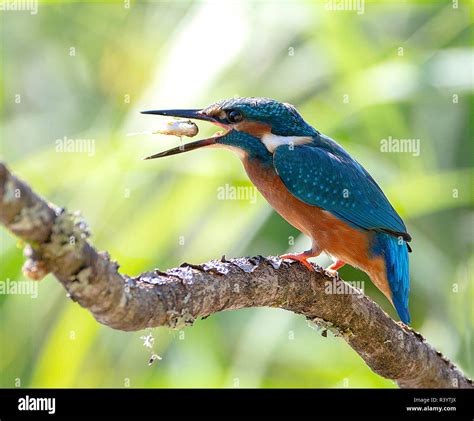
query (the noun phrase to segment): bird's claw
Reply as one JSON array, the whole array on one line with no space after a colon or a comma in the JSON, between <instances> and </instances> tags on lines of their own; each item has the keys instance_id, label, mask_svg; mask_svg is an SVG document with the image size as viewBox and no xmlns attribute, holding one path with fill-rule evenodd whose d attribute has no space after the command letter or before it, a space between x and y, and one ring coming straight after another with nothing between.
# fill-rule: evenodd
<instances>
[{"instance_id":1,"label":"bird's claw","mask_svg":"<svg viewBox=\"0 0 474 421\"><path fill-rule=\"evenodd\" d=\"M308 262L307 257L303 254L288 254L280 256L281 260L286 259L296 261L304 265L309 271L314 272L315 270L313 266L312 266L310 262Z\"/></svg>"},{"instance_id":2,"label":"bird's claw","mask_svg":"<svg viewBox=\"0 0 474 421\"><path fill-rule=\"evenodd\" d=\"M340 280L340 277L338 273L338 269L339 269L345 265L345 262L344 262L340 260L336 260L332 265L325 269L325 272L328 276L336 278L338 280Z\"/></svg>"}]
</instances>

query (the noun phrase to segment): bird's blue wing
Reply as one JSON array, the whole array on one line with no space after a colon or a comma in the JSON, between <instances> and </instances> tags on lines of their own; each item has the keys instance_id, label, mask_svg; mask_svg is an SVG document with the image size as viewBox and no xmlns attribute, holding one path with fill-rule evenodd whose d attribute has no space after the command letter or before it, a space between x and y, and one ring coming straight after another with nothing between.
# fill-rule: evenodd
<instances>
[{"instance_id":1,"label":"bird's blue wing","mask_svg":"<svg viewBox=\"0 0 474 421\"><path fill-rule=\"evenodd\" d=\"M356 161L351 158L341 147L331 140L331 146L320 147L315 143L293 146L283 145L276 148L273 159L275 170L285 185L292 194L305 203L323 208L342 220L359 229L386 232L396 236L402 236L407 242L411 239L402 220L393 208L380 188L364 168Z\"/></svg>"}]
</instances>

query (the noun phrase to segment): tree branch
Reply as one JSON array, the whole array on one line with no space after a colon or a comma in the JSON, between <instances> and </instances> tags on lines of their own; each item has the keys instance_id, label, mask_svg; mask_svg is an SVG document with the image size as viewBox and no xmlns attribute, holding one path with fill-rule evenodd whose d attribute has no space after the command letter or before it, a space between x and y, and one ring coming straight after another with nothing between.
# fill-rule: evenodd
<instances>
[{"instance_id":1,"label":"tree branch","mask_svg":"<svg viewBox=\"0 0 474 421\"><path fill-rule=\"evenodd\" d=\"M277 307L302 315L319 326L341 336L361 357L372 370L382 376L395 381L401 387L448 388L473 388L473 383L463 373L412 329L391 319L379 306L358 290L336 277L331 277L319 267L312 273L299 264L281 260L274 257L262 257L214 260L200 265L185 264L164 272L155 270L133 277L120 274L118 263L111 261L108 253L98 252L88 242L89 230L79 215L70 213L47 202L33 192L29 186L12 175L4 164L0 163L0 222L14 234L29 244L24 251L28 258L23 268L24 273L34 279L40 279L50 271L60 281L72 299L91 312L98 322L115 329L131 331L160 326L175 328L192 324L194 320L220 311L251 307Z\"/></svg>"}]
</instances>

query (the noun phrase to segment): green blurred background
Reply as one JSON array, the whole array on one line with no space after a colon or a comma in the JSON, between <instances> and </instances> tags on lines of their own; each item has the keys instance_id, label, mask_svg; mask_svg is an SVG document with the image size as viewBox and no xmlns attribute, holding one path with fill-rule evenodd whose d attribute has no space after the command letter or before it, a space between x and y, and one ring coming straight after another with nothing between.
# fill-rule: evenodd
<instances>
[{"instance_id":1,"label":"green blurred background","mask_svg":"<svg viewBox=\"0 0 474 421\"><path fill-rule=\"evenodd\" d=\"M140 115L138 110L158 108L198 108L229 96L266 96L294 104L312 125L338 141L372 173L404 219L414 240L411 258L411 307L413 327L470 375L474 375L472 334L473 202L472 93L471 2L364 2L364 10L330 10L336 3L325 1L223 1L75 2L39 2L37 13L0 11L2 113L0 158L51 202L81 211L93 231L92 242L121 263L121 272L133 275L158 266L162 271L186 261L196 263L223 256L266 255L304 249L310 243L271 209L260 195L254 204L247 200L218 200L219 186L251 186L237 158L227 151L206 150L157 161L142 162L142 157L179 144L179 139L160 136L126 137L127 133L153 128L154 117ZM250 309L216 314L181 331L164 329L132 333L119 332L98 324L88 312L69 300L59 283L49 276L38 285L38 297L0 294L0 387L394 387L394 383L375 375L341 338L321 336L304 318L277 309ZM0 228L0 280L22 281L22 243ZM381 152L381 138L420 139L420 154ZM362 273L347 266L339 271L346 280L365 281L365 291L395 317L393 309ZM92 151L58 152L57 143L85 138ZM150 351L140 338L151 333L155 339L153 351L163 358L149 367ZM202 124L200 136L212 134L212 128Z\"/></svg>"}]
</instances>

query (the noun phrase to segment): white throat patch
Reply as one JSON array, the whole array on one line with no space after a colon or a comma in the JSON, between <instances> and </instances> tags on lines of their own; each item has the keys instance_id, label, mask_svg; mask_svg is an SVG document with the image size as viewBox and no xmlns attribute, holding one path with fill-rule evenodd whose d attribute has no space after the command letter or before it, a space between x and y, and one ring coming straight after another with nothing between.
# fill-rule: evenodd
<instances>
[{"instance_id":1,"label":"white throat patch","mask_svg":"<svg viewBox=\"0 0 474 421\"><path fill-rule=\"evenodd\" d=\"M274 153L275 149L279 146L284 145L299 145L308 143L312 142L312 138L308 136L281 136L270 133L265 133L261 138L262 143L264 144L269 152Z\"/></svg>"}]
</instances>

